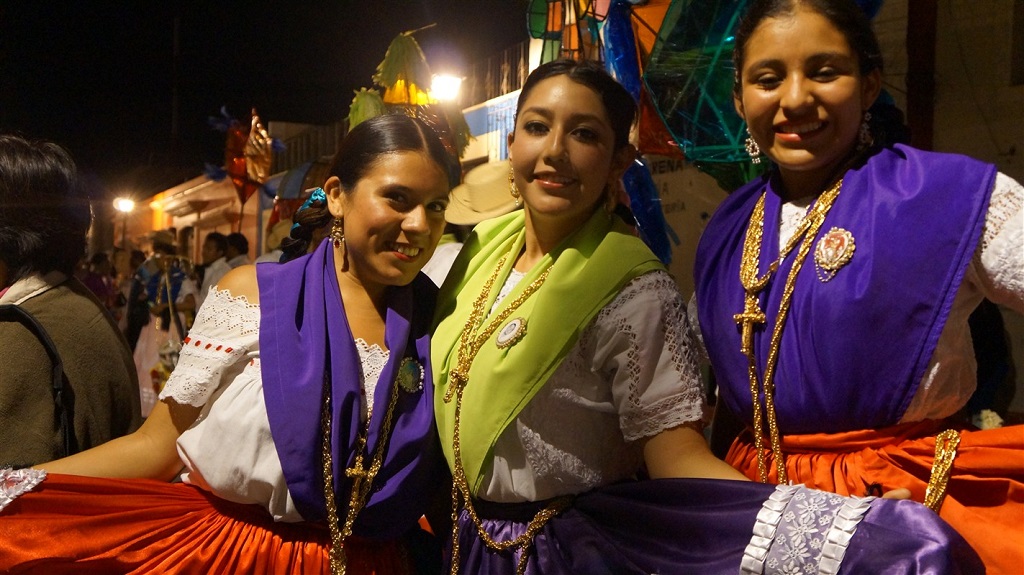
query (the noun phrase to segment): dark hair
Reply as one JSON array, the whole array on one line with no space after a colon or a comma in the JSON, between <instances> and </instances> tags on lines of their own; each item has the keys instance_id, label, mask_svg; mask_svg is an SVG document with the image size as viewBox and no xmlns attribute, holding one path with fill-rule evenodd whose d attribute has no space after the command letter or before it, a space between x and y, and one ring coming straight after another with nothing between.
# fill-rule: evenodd
<instances>
[{"instance_id":1,"label":"dark hair","mask_svg":"<svg viewBox=\"0 0 1024 575\"><path fill-rule=\"evenodd\" d=\"M249 250L249 243L247 238L241 232L234 232L226 235L226 245L232 248L240 254L247 254Z\"/></svg>"},{"instance_id":2,"label":"dark hair","mask_svg":"<svg viewBox=\"0 0 1024 575\"><path fill-rule=\"evenodd\" d=\"M226 252L228 244L227 236L218 232L214 231L207 234L204 239L204 243L209 242L215 245L217 250L222 253Z\"/></svg>"},{"instance_id":3,"label":"dark hair","mask_svg":"<svg viewBox=\"0 0 1024 575\"><path fill-rule=\"evenodd\" d=\"M71 275L78 261L85 255L86 235L92 219L88 195L80 180L75 163L67 150L55 143L43 141L31 141L15 135L0 135L0 256L8 268L8 281L12 283L33 272L44 273L55 270Z\"/></svg>"},{"instance_id":4,"label":"dark hair","mask_svg":"<svg viewBox=\"0 0 1024 575\"><path fill-rule=\"evenodd\" d=\"M804 7L821 15L840 31L858 58L859 72L863 76L877 69L880 73L884 70L882 52L868 16L854 0L753 0L741 20L736 30L733 60L736 72L733 92L738 95L742 86L741 72L745 57L746 45L754 31L765 19L782 17L793 14L798 7ZM905 125L903 114L885 91L869 108L871 115L870 126L875 146L885 146L896 143L907 143L910 139L909 128Z\"/></svg>"},{"instance_id":5,"label":"dark hair","mask_svg":"<svg viewBox=\"0 0 1024 575\"><path fill-rule=\"evenodd\" d=\"M561 59L542 64L530 73L522 88L517 102L516 119L525 101L533 90L541 81L554 77L564 75L573 81L592 89L600 96L611 124L615 138L614 142L615 148L619 149L628 144L630 130L637 116L637 104L630 93L622 85L609 75L599 63L589 60L576 61L569 59Z\"/></svg>"},{"instance_id":6,"label":"dark hair","mask_svg":"<svg viewBox=\"0 0 1024 575\"><path fill-rule=\"evenodd\" d=\"M421 120L402 113L389 113L363 121L350 130L341 143L331 163L328 175L339 177L343 193L349 193L373 166L381 155L405 151L424 152L446 173L450 189L459 183L461 171L458 161L447 150L435 131L427 124ZM282 241L281 248L284 253L280 261L286 261L305 254L314 231L329 224L332 218L325 202L316 202L294 214L295 225L289 236Z\"/></svg>"},{"instance_id":7,"label":"dark hair","mask_svg":"<svg viewBox=\"0 0 1024 575\"><path fill-rule=\"evenodd\" d=\"M876 69L883 71L883 59L879 44L866 13L852 0L753 0L740 21L736 30L733 54L733 61L736 71L734 92L739 94L742 79L741 73L745 58L746 45L756 28L766 19L783 17L795 13L798 7L805 7L827 19L844 37L857 56L861 75L865 75Z\"/></svg>"},{"instance_id":8,"label":"dark hair","mask_svg":"<svg viewBox=\"0 0 1024 575\"><path fill-rule=\"evenodd\" d=\"M95 266L104 263L109 263L110 259L109 255L105 252L96 252L89 260L90 265Z\"/></svg>"}]
</instances>

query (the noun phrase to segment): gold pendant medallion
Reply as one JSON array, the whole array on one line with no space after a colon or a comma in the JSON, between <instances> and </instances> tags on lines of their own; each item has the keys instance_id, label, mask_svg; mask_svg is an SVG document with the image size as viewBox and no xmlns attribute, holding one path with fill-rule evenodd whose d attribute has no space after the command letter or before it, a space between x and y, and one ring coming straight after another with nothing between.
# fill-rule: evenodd
<instances>
[{"instance_id":1,"label":"gold pendant medallion","mask_svg":"<svg viewBox=\"0 0 1024 575\"><path fill-rule=\"evenodd\" d=\"M513 345L519 341L525 336L527 329L527 323L525 317L517 317L509 321L498 333L496 337L496 344L499 349L504 349Z\"/></svg>"},{"instance_id":2,"label":"gold pendant medallion","mask_svg":"<svg viewBox=\"0 0 1024 575\"><path fill-rule=\"evenodd\" d=\"M415 393L423 390L424 372L424 368L415 358L407 357L401 361L397 378L400 388L404 391L410 393Z\"/></svg>"},{"instance_id":3,"label":"gold pendant medallion","mask_svg":"<svg viewBox=\"0 0 1024 575\"><path fill-rule=\"evenodd\" d=\"M833 279L837 271L848 263L852 259L855 249L855 242L851 232L842 228L833 227L820 238L815 248L814 255L815 267L820 281L827 282Z\"/></svg>"}]
</instances>

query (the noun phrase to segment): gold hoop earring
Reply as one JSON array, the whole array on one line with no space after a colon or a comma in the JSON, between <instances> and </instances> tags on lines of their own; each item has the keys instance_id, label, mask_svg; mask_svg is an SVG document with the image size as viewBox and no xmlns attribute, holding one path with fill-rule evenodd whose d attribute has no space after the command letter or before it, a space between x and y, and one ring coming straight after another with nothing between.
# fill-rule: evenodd
<instances>
[{"instance_id":1,"label":"gold hoop earring","mask_svg":"<svg viewBox=\"0 0 1024 575\"><path fill-rule=\"evenodd\" d=\"M343 218L335 218L333 221L330 232L330 236L334 247L337 248L344 244L345 240L343 225Z\"/></svg>"},{"instance_id":2,"label":"gold hoop earring","mask_svg":"<svg viewBox=\"0 0 1024 575\"><path fill-rule=\"evenodd\" d=\"M510 169L508 177L510 193L514 199L517 208L521 206L521 194L517 187L515 183L514 176L514 170L510 165Z\"/></svg>"}]
</instances>

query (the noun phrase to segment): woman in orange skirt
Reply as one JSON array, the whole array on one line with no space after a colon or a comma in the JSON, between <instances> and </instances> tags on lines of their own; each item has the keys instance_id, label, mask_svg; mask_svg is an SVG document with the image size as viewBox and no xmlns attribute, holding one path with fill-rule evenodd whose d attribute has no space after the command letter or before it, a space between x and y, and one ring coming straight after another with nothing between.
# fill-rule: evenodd
<instances>
[{"instance_id":1,"label":"woman in orange skirt","mask_svg":"<svg viewBox=\"0 0 1024 575\"><path fill-rule=\"evenodd\" d=\"M882 61L868 18L852 0L754 0L735 34L735 106L749 128L748 150L757 161L765 156L774 164L765 175L734 191L717 210L701 238L695 267L699 323L720 390L721 403L749 428L734 443L726 460L753 480L802 483L814 488L859 496L901 490L937 511L976 549L991 573L1024 573L1024 426L978 431L954 420L976 388L975 365L967 319L983 298L1024 312L1024 260L1020 256L1024 202L1024 188L993 166L964 156L926 152L892 141L891 106L880 100Z\"/></svg>"},{"instance_id":2,"label":"woman in orange skirt","mask_svg":"<svg viewBox=\"0 0 1024 575\"><path fill-rule=\"evenodd\" d=\"M314 192L293 230L288 252L302 255L284 263L241 267L226 275L207 297L153 413L136 433L34 469L4 472L0 514L0 571L52 573L412 573L417 563L439 566L441 556L416 561L424 534L417 525L445 475L434 422L428 331L436 288L420 271L443 233L445 208L458 172L443 143L426 123L403 115L377 116L355 127L342 143L324 187ZM306 255L311 231L330 223L331 236ZM180 474L181 483L163 483Z\"/></svg>"}]
</instances>

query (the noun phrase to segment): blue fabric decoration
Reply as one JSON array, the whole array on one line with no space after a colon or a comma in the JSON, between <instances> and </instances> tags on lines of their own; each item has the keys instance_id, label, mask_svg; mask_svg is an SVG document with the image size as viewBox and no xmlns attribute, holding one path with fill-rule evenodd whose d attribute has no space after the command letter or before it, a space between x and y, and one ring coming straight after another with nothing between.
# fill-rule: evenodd
<instances>
[{"instance_id":1,"label":"blue fabric decoration","mask_svg":"<svg viewBox=\"0 0 1024 575\"><path fill-rule=\"evenodd\" d=\"M636 41L631 22L631 3L627 0L613 0L603 25L604 37L605 66L613 77L626 88L636 101L639 101L641 90L640 72L636 49Z\"/></svg>"},{"instance_id":2,"label":"blue fabric decoration","mask_svg":"<svg viewBox=\"0 0 1024 575\"><path fill-rule=\"evenodd\" d=\"M665 221L659 194L650 172L649 166L643 158L637 158L624 174L623 183L630 200L630 206L641 238L661 261L667 265L671 262L671 246L669 242L670 237L678 245L679 239L668 227Z\"/></svg>"},{"instance_id":3,"label":"blue fabric decoration","mask_svg":"<svg viewBox=\"0 0 1024 575\"><path fill-rule=\"evenodd\" d=\"M222 132L227 132L228 130L236 121L228 112L226 106L222 106L220 110L221 114L221 117L211 116L208 117L208 124L215 129Z\"/></svg>"},{"instance_id":4,"label":"blue fabric decoration","mask_svg":"<svg viewBox=\"0 0 1024 575\"><path fill-rule=\"evenodd\" d=\"M861 8L868 18L869 20L874 19L881 7L884 0L856 0L856 4Z\"/></svg>"},{"instance_id":5,"label":"blue fabric decoration","mask_svg":"<svg viewBox=\"0 0 1024 575\"><path fill-rule=\"evenodd\" d=\"M207 162L204 165L204 175L211 180L219 182L224 180L227 176L226 170L222 166L218 166Z\"/></svg>"},{"instance_id":6,"label":"blue fabric decoration","mask_svg":"<svg viewBox=\"0 0 1024 575\"><path fill-rule=\"evenodd\" d=\"M326 204L327 199L323 188L319 187L314 189L310 196L301 206L296 212L297 213L311 207L316 201L322 204ZM293 225L291 229L294 230L300 225L296 221Z\"/></svg>"}]
</instances>

